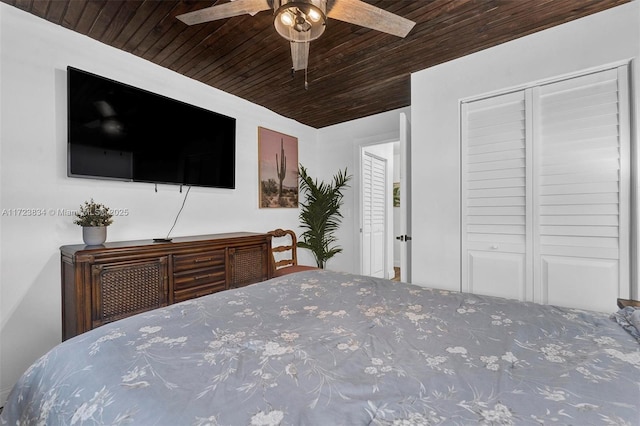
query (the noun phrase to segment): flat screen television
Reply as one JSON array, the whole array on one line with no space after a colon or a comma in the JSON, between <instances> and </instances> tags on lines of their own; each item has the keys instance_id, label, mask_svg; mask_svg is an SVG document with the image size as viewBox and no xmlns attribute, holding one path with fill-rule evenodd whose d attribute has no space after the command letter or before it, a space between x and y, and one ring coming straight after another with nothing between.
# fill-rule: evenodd
<instances>
[{"instance_id":1,"label":"flat screen television","mask_svg":"<svg viewBox=\"0 0 640 426\"><path fill-rule=\"evenodd\" d=\"M235 188L235 141L236 119L74 68L68 66L68 177L100 178L141 182L176 184L223 188Z\"/></svg>"}]
</instances>

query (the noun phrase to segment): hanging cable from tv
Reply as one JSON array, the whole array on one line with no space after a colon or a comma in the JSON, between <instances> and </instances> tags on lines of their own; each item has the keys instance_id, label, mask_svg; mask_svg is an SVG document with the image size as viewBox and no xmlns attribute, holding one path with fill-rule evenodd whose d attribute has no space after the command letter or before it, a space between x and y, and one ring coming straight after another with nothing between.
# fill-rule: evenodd
<instances>
[{"instance_id":1,"label":"hanging cable from tv","mask_svg":"<svg viewBox=\"0 0 640 426\"><path fill-rule=\"evenodd\" d=\"M180 215L183 210L186 203L187 198L191 188L193 187L187 185L187 189L181 206L169 231L166 236L167 237L161 238L154 238L153 241L156 242L171 242L173 238L170 238L170 235L176 225ZM182 192L182 185L180 185L180 192Z\"/></svg>"}]
</instances>

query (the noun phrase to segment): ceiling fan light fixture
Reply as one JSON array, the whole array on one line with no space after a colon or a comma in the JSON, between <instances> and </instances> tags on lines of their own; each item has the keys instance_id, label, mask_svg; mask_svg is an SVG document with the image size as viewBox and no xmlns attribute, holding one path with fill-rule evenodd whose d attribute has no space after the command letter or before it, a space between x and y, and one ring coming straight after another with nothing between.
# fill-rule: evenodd
<instances>
[{"instance_id":1,"label":"ceiling fan light fixture","mask_svg":"<svg viewBox=\"0 0 640 426\"><path fill-rule=\"evenodd\" d=\"M321 13L320 13L315 9L310 9L307 15L308 18L313 22L319 22L322 17Z\"/></svg>"},{"instance_id":2,"label":"ceiling fan light fixture","mask_svg":"<svg viewBox=\"0 0 640 426\"><path fill-rule=\"evenodd\" d=\"M274 24L277 32L284 38L292 42L308 42L318 38L323 34L326 24L326 0L274 0L274 11L275 9Z\"/></svg>"},{"instance_id":3,"label":"ceiling fan light fixture","mask_svg":"<svg viewBox=\"0 0 640 426\"><path fill-rule=\"evenodd\" d=\"M285 11L279 15L279 18L282 24L288 27L292 27L295 23L295 19L289 11Z\"/></svg>"}]
</instances>

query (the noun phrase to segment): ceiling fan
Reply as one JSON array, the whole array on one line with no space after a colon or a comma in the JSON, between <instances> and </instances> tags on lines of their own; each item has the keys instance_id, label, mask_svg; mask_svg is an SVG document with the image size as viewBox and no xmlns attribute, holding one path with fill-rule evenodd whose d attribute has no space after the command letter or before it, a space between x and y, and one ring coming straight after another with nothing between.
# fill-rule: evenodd
<instances>
[{"instance_id":1,"label":"ceiling fan","mask_svg":"<svg viewBox=\"0 0 640 426\"><path fill-rule=\"evenodd\" d=\"M229 2L176 16L187 25L192 25L247 14L252 15L265 10L274 9L274 25L277 32L284 38L290 41L293 66L293 71L306 69L308 65L309 49L310 42L321 36L325 31L327 18L330 18L373 29L400 37L405 37L414 26L414 22L360 0L233 0Z\"/></svg>"}]
</instances>

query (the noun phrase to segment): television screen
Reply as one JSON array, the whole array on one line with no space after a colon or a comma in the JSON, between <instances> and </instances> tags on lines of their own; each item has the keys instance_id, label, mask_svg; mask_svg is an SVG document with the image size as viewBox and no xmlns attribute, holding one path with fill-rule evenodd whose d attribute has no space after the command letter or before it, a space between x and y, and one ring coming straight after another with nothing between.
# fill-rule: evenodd
<instances>
[{"instance_id":1,"label":"television screen","mask_svg":"<svg viewBox=\"0 0 640 426\"><path fill-rule=\"evenodd\" d=\"M157 183L165 183L224 188L235 188L235 119L230 117L73 68L68 66L68 175L74 177L102 178Z\"/></svg>"}]
</instances>

